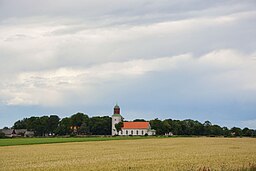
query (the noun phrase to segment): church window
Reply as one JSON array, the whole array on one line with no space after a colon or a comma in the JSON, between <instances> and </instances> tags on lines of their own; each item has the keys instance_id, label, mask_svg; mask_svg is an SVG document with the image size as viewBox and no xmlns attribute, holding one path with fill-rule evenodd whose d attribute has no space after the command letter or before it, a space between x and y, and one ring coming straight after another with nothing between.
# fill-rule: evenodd
<instances>
[{"instance_id":1,"label":"church window","mask_svg":"<svg viewBox=\"0 0 256 171\"><path fill-rule=\"evenodd\" d=\"M144 131L142 129L142 135L144 135Z\"/></svg>"},{"instance_id":2,"label":"church window","mask_svg":"<svg viewBox=\"0 0 256 171\"><path fill-rule=\"evenodd\" d=\"M128 135L128 130L126 130L126 135Z\"/></svg>"},{"instance_id":3,"label":"church window","mask_svg":"<svg viewBox=\"0 0 256 171\"><path fill-rule=\"evenodd\" d=\"M131 132L132 136L133 134L133 129Z\"/></svg>"},{"instance_id":4,"label":"church window","mask_svg":"<svg viewBox=\"0 0 256 171\"><path fill-rule=\"evenodd\" d=\"M136 132L137 136L138 134L138 129Z\"/></svg>"}]
</instances>

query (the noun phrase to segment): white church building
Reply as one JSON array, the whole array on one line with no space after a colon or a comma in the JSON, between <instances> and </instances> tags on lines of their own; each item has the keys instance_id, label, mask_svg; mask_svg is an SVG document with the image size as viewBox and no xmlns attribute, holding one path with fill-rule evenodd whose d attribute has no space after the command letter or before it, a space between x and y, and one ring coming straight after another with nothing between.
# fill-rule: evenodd
<instances>
[{"instance_id":1,"label":"white church building","mask_svg":"<svg viewBox=\"0 0 256 171\"><path fill-rule=\"evenodd\" d=\"M123 118L120 113L120 107L117 105L115 105L114 110L114 112L112 116L112 135L119 135L126 136L131 135L135 136L146 135L155 135L156 131L152 129L149 122L124 122L123 121ZM117 124L121 122L122 122L124 123L123 124L120 131L117 131L116 127L116 123Z\"/></svg>"}]
</instances>

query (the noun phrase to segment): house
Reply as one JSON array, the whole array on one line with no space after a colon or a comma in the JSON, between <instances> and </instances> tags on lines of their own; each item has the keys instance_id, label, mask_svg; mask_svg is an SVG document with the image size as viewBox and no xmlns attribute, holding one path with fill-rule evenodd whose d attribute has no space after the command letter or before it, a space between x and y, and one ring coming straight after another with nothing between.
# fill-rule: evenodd
<instances>
[{"instance_id":1,"label":"house","mask_svg":"<svg viewBox=\"0 0 256 171\"><path fill-rule=\"evenodd\" d=\"M5 137L9 137L9 138L17 136L16 135L16 133L14 129L0 129L0 133L1 132L5 134Z\"/></svg>"},{"instance_id":2,"label":"house","mask_svg":"<svg viewBox=\"0 0 256 171\"><path fill-rule=\"evenodd\" d=\"M33 137L34 135L34 131L29 131L26 129L0 129L0 133L1 132L5 134L5 137L10 137L8 138L17 137Z\"/></svg>"},{"instance_id":3,"label":"house","mask_svg":"<svg viewBox=\"0 0 256 171\"><path fill-rule=\"evenodd\" d=\"M144 135L155 135L156 130L151 129L150 123L148 122L123 122L123 124L120 131L116 129L116 124L117 124L123 121L123 118L120 113L120 107L117 105L115 105L114 109L114 113L112 116L112 135L121 135L125 136L132 135L132 136L139 135L137 136Z\"/></svg>"},{"instance_id":4,"label":"house","mask_svg":"<svg viewBox=\"0 0 256 171\"><path fill-rule=\"evenodd\" d=\"M24 137L33 137L34 135L34 131L29 131L27 130L24 135Z\"/></svg>"},{"instance_id":5,"label":"house","mask_svg":"<svg viewBox=\"0 0 256 171\"><path fill-rule=\"evenodd\" d=\"M26 129L16 129L14 130L16 134L16 136L24 136L26 131L28 130Z\"/></svg>"},{"instance_id":6,"label":"house","mask_svg":"<svg viewBox=\"0 0 256 171\"><path fill-rule=\"evenodd\" d=\"M29 131L26 129L15 129L16 136L19 137L33 137L34 135L34 131Z\"/></svg>"}]
</instances>

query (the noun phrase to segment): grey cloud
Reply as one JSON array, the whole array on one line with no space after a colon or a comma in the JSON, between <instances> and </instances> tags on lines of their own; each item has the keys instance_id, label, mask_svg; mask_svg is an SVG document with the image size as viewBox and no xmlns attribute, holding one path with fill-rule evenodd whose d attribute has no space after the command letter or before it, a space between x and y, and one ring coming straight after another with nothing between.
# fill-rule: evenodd
<instances>
[{"instance_id":1,"label":"grey cloud","mask_svg":"<svg viewBox=\"0 0 256 171\"><path fill-rule=\"evenodd\" d=\"M14 41L19 40L30 39L31 37L27 35L23 34L17 34L6 38L4 41Z\"/></svg>"},{"instance_id":2,"label":"grey cloud","mask_svg":"<svg viewBox=\"0 0 256 171\"><path fill-rule=\"evenodd\" d=\"M62 0L49 1L51 0L39 1L36 2L32 0L16 1L2 0L0 8L2 12L2 18L18 18L22 17L35 16L46 16L81 17L87 19L104 16L141 16L153 14L181 14L201 11L215 9L220 9L224 6L225 11L231 7L234 7L233 11L234 10L248 9L253 9L255 4L254 0L243 2L245 1L231 0L224 2L220 0L216 1L210 1L194 0L189 2L184 0L180 1L171 1L161 0L156 2L151 0L135 1L122 1L122 2L115 0L104 2L98 0L96 1L87 1L78 0L74 1ZM237 5L239 8L237 9Z\"/></svg>"},{"instance_id":3,"label":"grey cloud","mask_svg":"<svg viewBox=\"0 0 256 171\"><path fill-rule=\"evenodd\" d=\"M62 0L50 1L40 1L26 0L22 1L8 0L1 0L0 5L0 87L2 104L6 104L9 100L10 110L5 107L4 112L16 113L15 105L27 106L18 111L27 110L33 112L40 109L47 112L51 110L62 112L84 108L93 113L102 112L114 102L120 100L120 104L125 104L128 113L134 117L139 116L151 119L155 117L163 118L170 117L183 119L188 118L203 120L208 119L218 122L226 121L230 123L245 120L255 120L255 89L256 85L254 76L256 37L255 9L256 4L254 0L243 1L235 0L223 1L219 0L211 1L196 0L190 1L180 0L170 1L164 0L156 1L150 0L134 1L85 1L81 0L73 1ZM175 69L160 70L167 67L159 63L158 69L148 69L153 66L157 66L159 61L167 59L182 61ZM134 72L141 75L117 75L120 73ZM194 57L183 62L182 54ZM55 97L49 100L49 95ZM57 107L63 106L62 111ZM163 113L158 117L157 112Z\"/></svg>"},{"instance_id":4,"label":"grey cloud","mask_svg":"<svg viewBox=\"0 0 256 171\"><path fill-rule=\"evenodd\" d=\"M131 59L144 58L155 58L165 56L171 56L186 53L192 53L199 56L210 51L218 49L237 49L242 52L249 53L254 52L255 42L254 19L256 14L252 12L246 13L237 13L229 16L195 18L186 20L168 21L160 23L154 23L147 25L137 25L139 26L128 25L98 26L94 24L86 23L78 23L66 25L58 22L53 25L41 25L37 23L28 26L24 24L15 25L15 27L6 27L3 25L2 29L3 34L10 34L4 37L12 39L11 43L3 41L0 46L0 53L2 62L0 63L2 73L29 70L38 70L53 69L56 67L87 67L94 64L117 61L126 61ZM24 35L22 38L16 35ZM223 19L222 23L217 23Z\"/></svg>"}]
</instances>

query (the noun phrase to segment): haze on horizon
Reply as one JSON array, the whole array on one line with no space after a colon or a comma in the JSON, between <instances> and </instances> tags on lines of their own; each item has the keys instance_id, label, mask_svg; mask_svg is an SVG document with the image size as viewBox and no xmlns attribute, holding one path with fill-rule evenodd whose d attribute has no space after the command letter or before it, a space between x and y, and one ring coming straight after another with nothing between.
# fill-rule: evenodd
<instances>
[{"instance_id":1,"label":"haze on horizon","mask_svg":"<svg viewBox=\"0 0 256 171\"><path fill-rule=\"evenodd\" d=\"M61 117L69 116L79 111L92 116L101 115L111 115L113 107L117 101L121 108L122 115L129 121L137 118L152 119L156 118L165 119L190 119L202 121L209 120L213 123L230 127L234 126L256 128L256 1L223 0L190 0L157 1L149 0L125 0L121 1L115 0L104 1L94 0L57 0L53 1L49 0L0 0L0 128L7 126L12 126L14 122L25 117L57 114Z\"/></svg>"}]
</instances>

